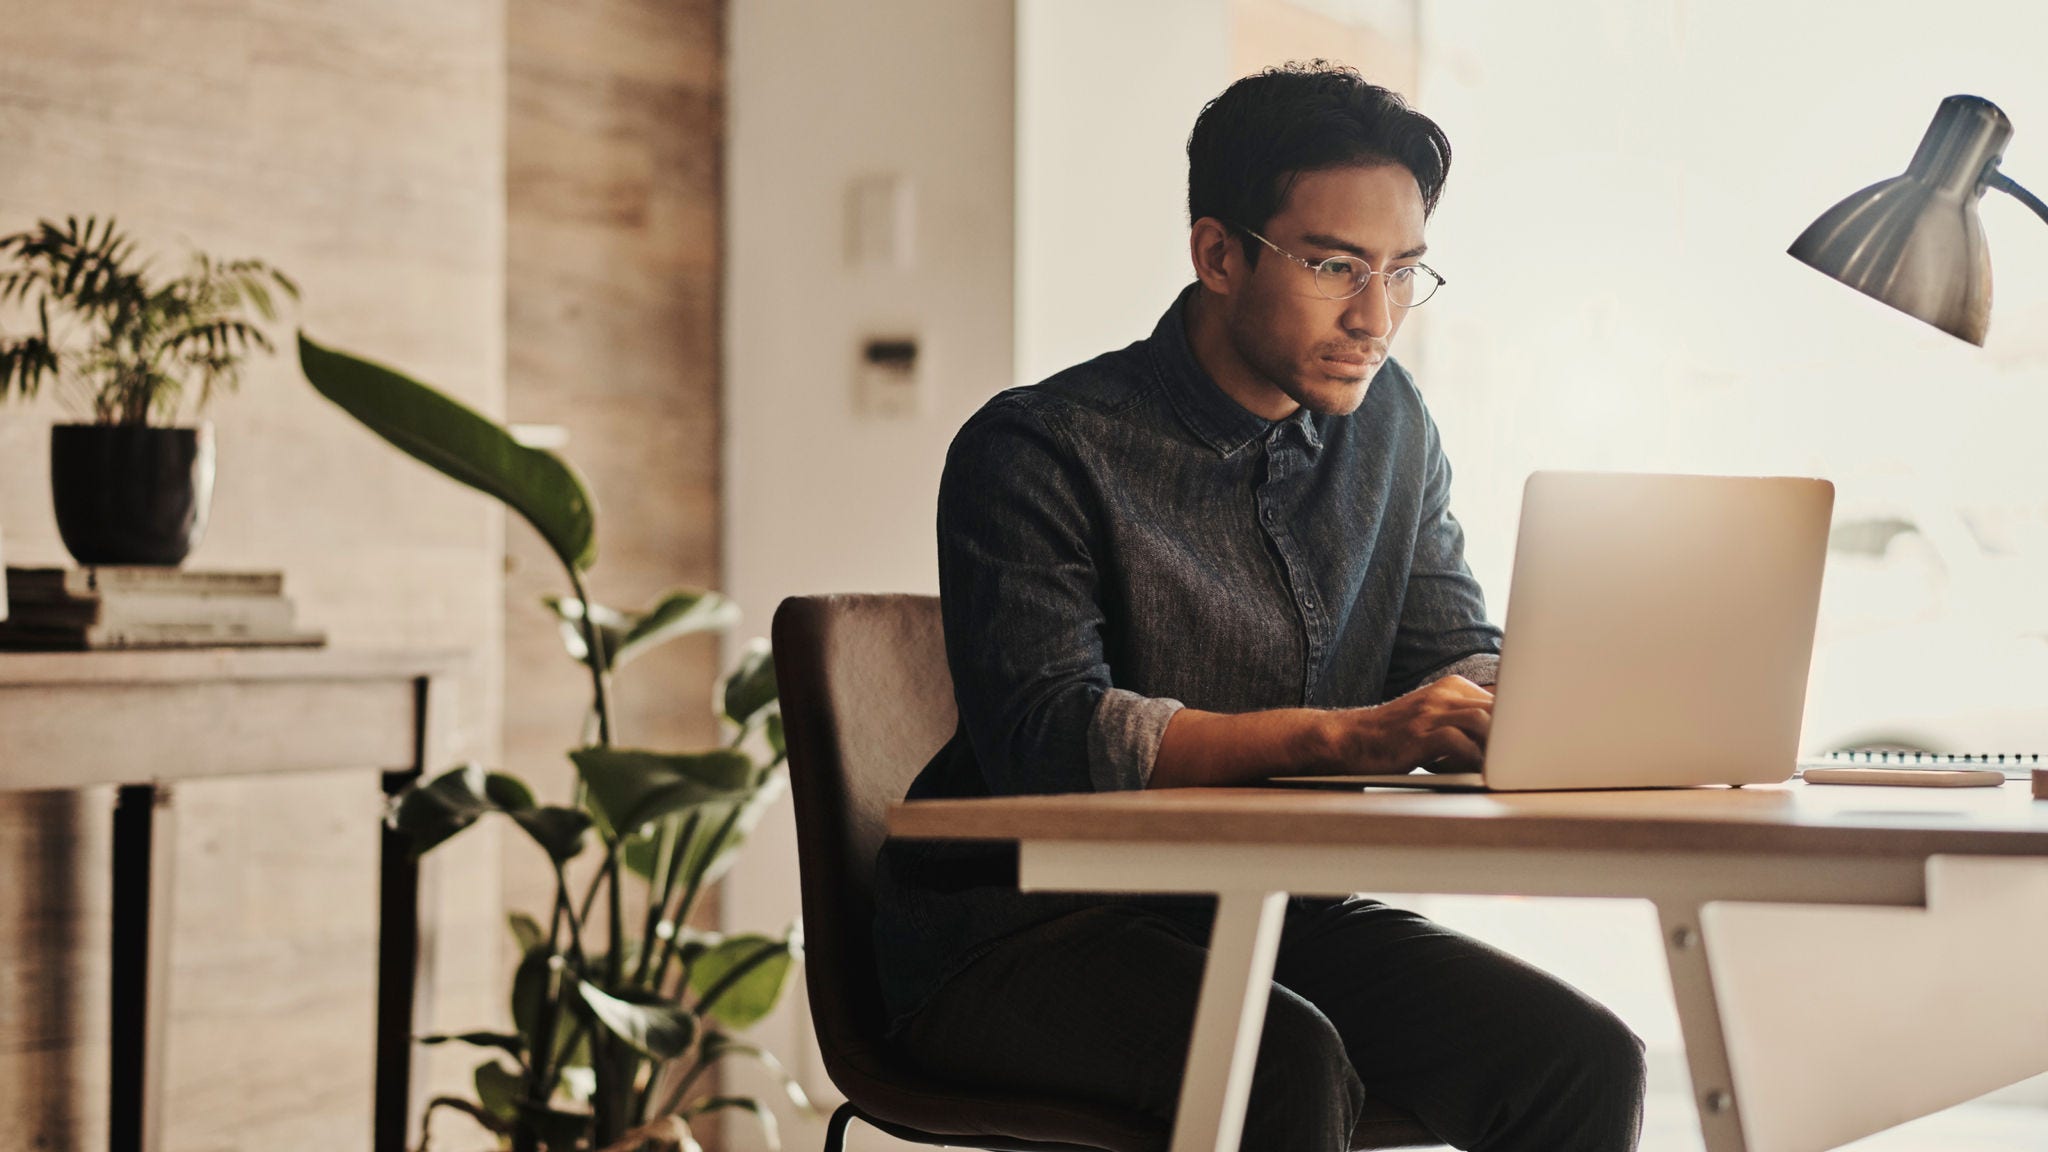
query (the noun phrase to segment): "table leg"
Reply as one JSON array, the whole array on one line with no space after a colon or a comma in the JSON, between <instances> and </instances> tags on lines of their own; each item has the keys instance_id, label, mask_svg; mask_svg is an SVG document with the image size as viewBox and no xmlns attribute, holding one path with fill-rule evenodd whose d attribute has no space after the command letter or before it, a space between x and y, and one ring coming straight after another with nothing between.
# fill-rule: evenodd
<instances>
[{"instance_id":1,"label":"table leg","mask_svg":"<svg viewBox=\"0 0 2048 1152\"><path fill-rule=\"evenodd\" d=\"M2048 949L2048 860L1938 855L1926 860L1924 908L1809 907L1737 902L1707 903L1700 911L1747 1144L1774 1152L1830 1150L2048 1070L2048 987L2028 973Z\"/></svg>"},{"instance_id":2,"label":"table leg","mask_svg":"<svg viewBox=\"0 0 2048 1152\"><path fill-rule=\"evenodd\" d=\"M113 817L111 969L110 993L109 1152L153 1152L161 1146L162 1098L169 959L169 934L175 841L170 789L152 784L119 786Z\"/></svg>"},{"instance_id":3,"label":"table leg","mask_svg":"<svg viewBox=\"0 0 2048 1152\"><path fill-rule=\"evenodd\" d=\"M387 826L382 830L373 1127L373 1152L404 1152L408 1148L415 1077L412 1056L417 975L419 966L419 866L410 837ZM383 787L387 797L395 796L420 776L417 770L384 772Z\"/></svg>"},{"instance_id":4,"label":"table leg","mask_svg":"<svg viewBox=\"0 0 2048 1152\"><path fill-rule=\"evenodd\" d=\"M1691 905L1658 905L1658 914L1693 1087L1706 1152L1747 1152L1719 1007L1709 969L1707 950L1701 933L1699 909Z\"/></svg>"},{"instance_id":5,"label":"table leg","mask_svg":"<svg viewBox=\"0 0 2048 1152\"><path fill-rule=\"evenodd\" d=\"M1287 896L1286 892L1228 891L1220 893L1173 1132L1172 1152L1237 1152L1277 953Z\"/></svg>"}]
</instances>

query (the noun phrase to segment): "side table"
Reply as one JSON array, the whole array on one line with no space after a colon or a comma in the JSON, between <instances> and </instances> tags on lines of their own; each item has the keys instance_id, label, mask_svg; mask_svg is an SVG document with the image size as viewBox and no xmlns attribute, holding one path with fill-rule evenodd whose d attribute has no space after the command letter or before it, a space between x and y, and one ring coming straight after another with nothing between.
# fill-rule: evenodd
<instances>
[{"instance_id":1,"label":"side table","mask_svg":"<svg viewBox=\"0 0 2048 1152\"><path fill-rule=\"evenodd\" d=\"M452 683L464 657L459 652L248 648L70 653L0 653L0 791L67 790L114 785L109 1152L157 1152L160 1136L174 786L186 780L346 769L380 768L385 795L391 797L446 758ZM416 1076L410 1051L421 1009L415 991L420 947L419 868L404 837L385 829L381 848L373 1152L405 1152Z\"/></svg>"}]
</instances>

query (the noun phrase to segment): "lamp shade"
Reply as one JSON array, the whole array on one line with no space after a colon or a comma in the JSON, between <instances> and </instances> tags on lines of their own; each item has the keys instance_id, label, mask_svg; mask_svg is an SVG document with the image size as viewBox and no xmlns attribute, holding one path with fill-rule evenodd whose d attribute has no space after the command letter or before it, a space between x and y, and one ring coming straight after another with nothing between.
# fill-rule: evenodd
<instances>
[{"instance_id":1,"label":"lamp shade","mask_svg":"<svg viewBox=\"0 0 2048 1152\"><path fill-rule=\"evenodd\" d=\"M1980 347L1988 328L1992 294L1991 264L1977 209L1987 173L1997 163L2013 133L2011 122L1997 106L1980 97L1961 95L1943 99L1905 174L1870 186L1841 201L1808 227L1787 250L1793 257L1867 295Z\"/></svg>"}]
</instances>

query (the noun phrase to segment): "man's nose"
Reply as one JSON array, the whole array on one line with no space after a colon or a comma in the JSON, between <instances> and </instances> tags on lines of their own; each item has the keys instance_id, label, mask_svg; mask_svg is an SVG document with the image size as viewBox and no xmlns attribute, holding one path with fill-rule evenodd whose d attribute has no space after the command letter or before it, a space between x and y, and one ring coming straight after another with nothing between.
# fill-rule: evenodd
<instances>
[{"instance_id":1,"label":"man's nose","mask_svg":"<svg viewBox=\"0 0 2048 1152\"><path fill-rule=\"evenodd\" d=\"M1374 274L1364 289L1346 301L1347 306L1341 321L1349 333L1361 333L1369 339L1384 340L1390 337L1393 326L1393 307L1390 302L1386 277Z\"/></svg>"}]
</instances>

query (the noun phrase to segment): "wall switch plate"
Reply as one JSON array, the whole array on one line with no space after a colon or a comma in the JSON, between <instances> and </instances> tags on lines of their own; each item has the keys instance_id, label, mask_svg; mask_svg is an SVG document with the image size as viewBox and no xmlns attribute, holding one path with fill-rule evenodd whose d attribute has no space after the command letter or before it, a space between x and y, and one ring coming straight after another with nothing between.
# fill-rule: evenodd
<instances>
[{"instance_id":1,"label":"wall switch plate","mask_svg":"<svg viewBox=\"0 0 2048 1152\"><path fill-rule=\"evenodd\" d=\"M882 418L913 418L921 409L921 359L919 342L913 337L878 337L866 340L861 348L855 376L855 406L861 414Z\"/></svg>"},{"instance_id":2,"label":"wall switch plate","mask_svg":"<svg viewBox=\"0 0 2048 1152\"><path fill-rule=\"evenodd\" d=\"M909 271L914 267L915 195L910 179L894 173L859 177L848 188L847 250L850 262L857 268Z\"/></svg>"}]
</instances>

